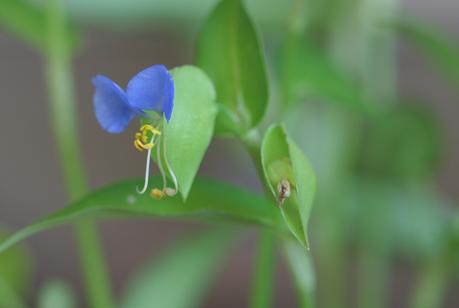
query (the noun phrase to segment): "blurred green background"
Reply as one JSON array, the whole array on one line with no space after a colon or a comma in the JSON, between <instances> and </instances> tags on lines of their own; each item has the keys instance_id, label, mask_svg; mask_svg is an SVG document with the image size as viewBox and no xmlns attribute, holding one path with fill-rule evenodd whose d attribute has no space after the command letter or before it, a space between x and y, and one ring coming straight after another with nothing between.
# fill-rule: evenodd
<instances>
[{"instance_id":1,"label":"blurred green background","mask_svg":"<svg viewBox=\"0 0 459 308\"><path fill-rule=\"evenodd\" d=\"M289 132L311 159L318 175L318 192L311 219L311 253L314 259L317 282L316 299L319 307L423 307L422 303L438 302L438 307L459 307L458 263L458 226L459 122L455 119L459 112L459 48L459 2L443 0L433 2L424 0L351 0L304 1L246 0L245 4L263 39L271 85L269 119L284 119ZM66 8L80 39L74 63L83 156L89 173L91 187L98 187L116 180L138 176L142 173L144 160L130 145L134 128L120 136L111 136L100 130L93 115L91 76L101 73L124 85L134 73L151 64L162 63L169 67L195 62L196 39L200 27L217 1L133 0L67 1ZM63 206L66 199L58 165L56 150L50 131L43 63L32 38L22 36L13 23L4 22L0 27L0 87L2 98L0 117L1 150L0 155L0 223L14 229ZM159 253L173 239L203 227L199 223L145 220L101 222L103 238L115 292L119 294L133 272ZM29 281L22 291L31 304L47 280L58 277L75 286L77 294L82 294L78 263L70 229L65 227L37 235L26 243L31 268L18 264ZM205 307L244 307L247 301L256 233L248 229L208 293ZM199 173L262 191L249 157L238 143L228 139L217 139L212 143ZM297 304L285 264L279 262L276 272L275 307L293 307ZM16 0L5 0L0 15L6 21L14 16L8 5ZM37 0L26 2L39 12L44 4ZM428 40L425 33L445 40ZM28 20L39 23L32 13ZM26 37L33 44L23 44Z\"/></svg>"}]
</instances>

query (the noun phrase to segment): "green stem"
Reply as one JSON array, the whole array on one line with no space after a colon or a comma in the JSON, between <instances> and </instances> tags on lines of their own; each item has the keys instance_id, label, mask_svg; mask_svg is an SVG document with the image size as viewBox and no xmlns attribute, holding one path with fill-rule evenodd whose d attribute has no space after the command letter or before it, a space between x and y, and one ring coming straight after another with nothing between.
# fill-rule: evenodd
<instances>
[{"instance_id":1,"label":"green stem","mask_svg":"<svg viewBox=\"0 0 459 308\"><path fill-rule=\"evenodd\" d=\"M253 163L257 171L259 177L263 185L265 192L268 196L271 196L270 190L267 183L264 179L264 175L261 158L261 139L260 132L254 129L250 131L244 136L242 138L244 145L249 153L251 157Z\"/></svg>"},{"instance_id":2,"label":"green stem","mask_svg":"<svg viewBox=\"0 0 459 308\"><path fill-rule=\"evenodd\" d=\"M397 71L395 45L395 37L392 30L382 28L377 25L393 18L397 12L397 0L378 1L364 0L361 4L360 12L361 16L362 46L361 74L363 83L366 90L364 94L371 100L375 97L382 107L390 106L395 100L397 92ZM378 224L383 213L377 214L375 209L365 216L366 222L371 223L364 230L367 238L360 247L360 259L357 295L358 307L365 308L381 308L387 306L388 285L390 280L391 250L390 239L386 237L390 232L385 224ZM380 209L387 208L382 205ZM378 243L375 247L371 246Z\"/></svg>"},{"instance_id":3,"label":"green stem","mask_svg":"<svg viewBox=\"0 0 459 308\"><path fill-rule=\"evenodd\" d=\"M411 308L434 308L441 307L444 299L444 295L448 286L448 281L450 277L451 263L442 259L434 261L425 265L421 270L413 295L411 303Z\"/></svg>"},{"instance_id":4,"label":"green stem","mask_svg":"<svg viewBox=\"0 0 459 308\"><path fill-rule=\"evenodd\" d=\"M309 253L305 252L304 248L295 240L283 240L283 248L290 271L293 277L298 296L298 307L303 308L310 308L314 307L315 275L311 258Z\"/></svg>"},{"instance_id":5,"label":"green stem","mask_svg":"<svg viewBox=\"0 0 459 308\"><path fill-rule=\"evenodd\" d=\"M358 274L358 287L359 291L357 295L357 307L364 308L382 308L387 306L387 285L390 275L390 259L384 252L376 253L365 247L361 247Z\"/></svg>"},{"instance_id":6,"label":"green stem","mask_svg":"<svg viewBox=\"0 0 459 308\"><path fill-rule=\"evenodd\" d=\"M26 305L21 298L1 276L0 278L0 307L19 308L24 308L27 306Z\"/></svg>"},{"instance_id":7,"label":"green stem","mask_svg":"<svg viewBox=\"0 0 459 308\"><path fill-rule=\"evenodd\" d=\"M336 213L332 212L336 204L333 199L333 203L319 202L319 198L314 207L317 207L316 216L318 221L315 227L316 233L316 244L314 248L316 259L315 265L317 274L317 302L323 307L335 308L346 307L346 302L346 252L343 241L343 236L340 228L343 224L338 218Z\"/></svg>"},{"instance_id":8,"label":"green stem","mask_svg":"<svg viewBox=\"0 0 459 308\"><path fill-rule=\"evenodd\" d=\"M274 271L275 255L275 239L273 234L267 230L263 230L260 235L260 241L256 261L255 276L253 282L251 298L249 307L255 308L272 307L272 288ZM257 130L252 130L242 138L243 142L251 157L264 188L265 192L268 197L271 196L270 190L265 180L264 182L264 177L261 159L261 146L260 135Z\"/></svg>"},{"instance_id":9,"label":"green stem","mask_svg":"<svg viewBox=\"0 0 459 308\"><path fill-rule=\"evenodd\" d=\"M76 113L73 84L71 56L66 44L64 29L65 19L61 2L57 0L48 0L49 42L46 57L46 72L50 102L52 128L57 145L65 182L70 199L74 200L87 192L87 186L82 162L78 146ZM79 246L80 256L84 273L89 302L92 307L103 308L113 307L111 297L105 263L103 258L98 235L95 225L90 221L76 222L75 229L76 238Z\"/></svg>"},{"instance_id":10,"label":"green stem","mask_svg":"<svg viewBox=\"0 0 459 308\"><path fill-rule=\"evenodd\" d=\"M267 308L272 307L272 294L275 258L275 239L273 234L268 230L263 230L260 234L259 246L256 260L254 280L253 281L251 298L249 307L254 308Z\"/></svg>"}]
</instances>

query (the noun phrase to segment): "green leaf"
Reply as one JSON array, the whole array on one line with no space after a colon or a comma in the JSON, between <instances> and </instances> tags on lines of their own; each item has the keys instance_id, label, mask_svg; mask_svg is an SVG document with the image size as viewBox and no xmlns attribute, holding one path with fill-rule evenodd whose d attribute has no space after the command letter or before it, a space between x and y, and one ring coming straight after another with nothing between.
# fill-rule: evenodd
<instances>
[{"instance_id":1,"label":"green leaf","mask_svg":"<svg viewBox=\"0 0 459 308\"><path fill-rule=\"evenodd\" d=\"M283 230L282 220L277 210L271 206L269 201L255 194L234 186L213 180L197 179L186 203L181 200L179 196L164 198L158 201L145 194L141 195L136 193L136 187L142 184L140 180L120 182L91 193L80 200L47 216L16 232L0 244L0 252L20 241L38 232L87 217L98 218L123 217L130 216L174 218L194 218L204 220L226 219L232 221L249 223L262 225L271 228ZM159 185L161 180L156 177L150 180L153 185Z\"/></svg>"},{"instance_id":2,"label":"green leaf","mask_svg":"<svg viewBox=\"0 0 459 308\"><path fill-rule=\"evenodd\" d=\"M38 308L73 308L77 307L77 303L76 298L74 292L70 286L66 282L59 280L53 280L46 282L45 286L40 290L38 301Z\"/></svg>"},{"instance_id":3,"label":"green leaf","mask_svg":"<svg viewBox=\"0 0 459 308\"><path fill-rule=\"evenodd\" d=\"M285 198L285 202L279 202L280 209L285 220L291 231L295 236L303 245L308 246L307 226L315 191L315 175L309 162L303 153L297 146L286 134L285 130L280 125L273 125L268 130L265 135L262 143L261 152L263 171L267 182L275 198L279 200L280 196L280 185L285 181L289 183L291 193L289 197Z\"/></svg>"},{"instance_id":4,"label":"green leaf","mask_svg":"<svg viewBox=\"0 0 459 308\"><path fill-rule=\"evenodd\" d=\"M45 9L31 5L28 1L20 0L2 0L0 3L0 25L10 31L16 36L31 45L43 51L47 50L49 30L48 17ZM64 31L66 32L65 38L67 47L71 49L76 47L80 39L74 26L69 24L65 27Z\"/></svg>"},{"instance_id":5,"label":"green leaf","mask_svg":"<svg viewBox=\"0 0 459 308\"><path fill-rule=\"evenodd\" d=\"M18 37L36 46L43 48L47 44L45 43L47 30L46 14L43 10L36 8L25 1L17 0L3 0L0 4L0 23Z\"/></svg>"},{"instance_id":6,"label":"green leaf","mask_svg":"<svg viewBox=\"0 0 459 308\"><path fill-rule=\"evenodd\" d=\"M399 20L391 24L403 35L426 57L439 69L452 84L459 93L459 46L454 38L450 37L438 31L432 29L432 27L428 27L402 20Z\"/></svg>"},{"instance_id":7,"label":"green leaf","mask_svg":"<svg viewBox=\"0 0 459 308\"><path fill-rule=\"evenodd\" d=\"M298 295L299 305L298 307L305 308L313 307L314 300L313 296L315 289L315 277L311 257L305 248L290 240L284 240L283 245L285 255L291 274L293 278Z\"/></svg>"},{"instance_id":8,"label":"green leaf","mask_svg":"<svg viewBox=\"0 0 459 308\"><path fill-rule=\"evenodd\" d=\"M184 308L201 307L204 296L224 259L230 244L228 232L220 230L210 230L205 233L185 238L175 243L158 257L142 267L130 282L124 295L121 304L121 308L148 308L153 306L164 308Z\"/></svg>"},{"instance_id":9,"label":"green leaf","mask_svg":"<svg viewBox=\"0 0 459 308\"><path fill-rule=\"evenodd\" d=\"M134 32L143 29L152 29L152 27L183 32L194 33L207 17L210 12L219 1L213 0L205 0L195 1L184 10L183 0L132 0L128 1L122 0L111 0L108 7L104 1L80 0L78 1L66 1L65 4L72 17L80 22L93 28L97 26L112 31ZM283 28L291 16L291 8L293 0L280 1L276 0L245 0L248 10L265 31L278 33L282 34ZM38 4L43 5L48 0L34 0Z\"/></svg>"},{"instance_id":10,"label":"green leaf","mask_svg":"<svg viewBox=\"0 0 459 308\"><path fill-rule=\"evenodd\" d=\"M167 149L167 158L177 178L180 191L185 201L188 195L195 177L205 153L210 143L213 133L216 112L215 95L215 91L211 82L204 72L197 67L189 66L183 66L172 70L175 88L174 109L170 123L166 124L164 130L164 142Z\"/></svg>"},{"instance_id":11,"label":"green leaf","mask_svg":"<svg viewBox=\"0 0 459 308\"><path fill-rule=\"evenodd\" d=\"M363 98L364 90L351 75L347 73L324 54L326 53L310 43L306 42L302 36L292 34L286 41L283 48L281 56L280 69L281 83L284 99L286 103L296 103L308 98L317 98L322 100L327 103L331 103L354 110L365 112L372 112L372 106Z\"/></svg>"},{"instance_id":12,"label":"green leaf","mask_svg":"<svg viewBox=\"0 0 459 308\"><path fill-rule=\"evenodd\" d=\"M198 41L197 58L197 64L206 71L214 82L217 92L217 101L226 106L233 116L224 115L224 120L217 116L217 133L239 133L255 126L263 119L268 101L268 88L264 57L256 31L240 0L221 0L204 25ZM229 123L229 119L233 119L233 123Z\"/></svg>"}]
</instances>

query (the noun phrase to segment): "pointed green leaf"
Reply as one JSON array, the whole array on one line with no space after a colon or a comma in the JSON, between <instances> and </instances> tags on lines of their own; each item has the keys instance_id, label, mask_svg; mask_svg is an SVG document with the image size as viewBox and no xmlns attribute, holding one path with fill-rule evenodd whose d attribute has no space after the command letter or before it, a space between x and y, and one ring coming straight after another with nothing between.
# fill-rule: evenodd
<instances>
[{"instance_id":1,"label":"pointed green leaf","mask_svg":"<svg viewBox=\"0 0 459 308\"><path fill-rule=\"evenodd\" d=\"M402 20L398 20L392 25L403 35L425 56L440 70L459 92L459 45L455 42L454 38L449 38L444 34L439 31L436 31L428 27Z\"/></svg>"},{"instance_id":2,"label":"pointed green leaf","mask_svg":"<svg viewBox=\"0 0 459 308\"><path fill-rule=\"evenodd\" d=\"M242 222L262 225L279 230L283 229L282 221L277 210L270 205L269 201L255 194L228 184L221 183L215 180L197 179L188 200L184 204L179 196L164 198L158 201L145 194L141 195L136 193L136 188L142 184L140 180L120 182L91 193L80 200L47 216L16 232L0 244L0 252L20 241L38 232L87 217L100 218L135 216L147 217L190 218L213 221L217 219L225 219L235 222ZM160 186L161 181L158 177L151 179L152 185Z\"/></svg>"},{"instance_id":3,"label":"pointed green leaf","mask_svg":"<svg viewBox=\"0 0 459 308\"><path fill-rule=\"evenodd\" d=\"M213 133L216 112L215 95L215 90L210 80L202 70L196 67L190 66L183 66L174 69L170 72L173 74L175 89L174 108L171 120L165 126L163 134L166 153L170 165L178 180L179 190L182 195L184 200L186 200L202 160L211 140Z\"/></svg>"},{"instance_id":4,"label":"pointed green leaf","mask_svg":"<svg viewBox=\"0 0 459 308\"><path fill-rule=\"evenodd\" d=\"M40 290L38 301L38 308L77 308L77 303L76 298L74 292L70 286L66 282L59 280L53 280L46 282L45 286Z\"/></svg>"},{"instance_id":5,"label":"pointed green leaf","mask_svg":"<svg viewBox=\"0 0 459 308\"><path fill-rule=\"evenodd\" d=\"M225 254L228 250L230 242L228 233L224 231L212 230L212 231L182 239L174 244L151 262L143 266L129 283L121 303L121 308L148 308L153 306L164 308L186 308L201 307L204 295L210 286L211 282L224 259Z\"/></svg>"},{"instance_id":6,"label":"pointed green leaf","mask_svg":"<svg viewBox=\"0 0 459 308\"><path fill-rule=\"evenodd\" d=\"M290 196L285 198L284 202L279 202L280 209L285 220L291 231L295 236L303 245L308 246L307 226L315 191L315 175L309 162L303 153L297 146L286 134L285 130L280 125L274 125L269 128L264 137L262 144L261 153L263 169L266 180L275 198L280 200L281 196L280 190L280 185L285 181L289 183Z\"/></svg>"},{"instance_id":7,"label":"pointed green leaf","mask_svg":"<svg viewBox=\"0 0 459 308\"><path fill-rule=\"evenodd\" d=\"M226 106L233 116L225 114L217 118L217 133L237 133L241 129L246 130L255 126L260 122L265 112L268 101L268 88L264 57L255 28L240 0L222 0L216 7L203 27L198 43L197 58L198 65L206 71L214 82L217 92L217 101Z\"/></svg>"}]
</instances>

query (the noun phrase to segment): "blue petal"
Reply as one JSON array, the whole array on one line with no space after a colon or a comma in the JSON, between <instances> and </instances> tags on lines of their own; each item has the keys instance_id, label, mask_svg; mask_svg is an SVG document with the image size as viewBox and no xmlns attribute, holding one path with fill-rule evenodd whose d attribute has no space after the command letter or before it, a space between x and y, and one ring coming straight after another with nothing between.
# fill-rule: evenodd
<instances>
[{"instance_id":1,"label":"blue petal","mask_svg":"<svg viewBox=\"0 0 459 308\"><path fill-rule=\"evenodd\" d=\"M172 113L174 96L174 85L172 76L164 65L154 65L140 72L130 80L127 86L127 96L129 104L133 107L143 110L153 110L161 113L163 112L168 122L169 121Z\"/></svg>"},{"instance_id":2,"label":"blue petal","mask_svg":"<svg viewBox=\"0 0 459 308\"><path fill-rule=\"evenodd\" d=\"M105 76L97 75L92 80L92 82L95 87L95 93L93 99L95 114L99 123L103 129L110 133L122 133L128 125L132 119L138 112L129 105L127 100L126 93L114 82Z\"/></svg>"}]
</instances>

